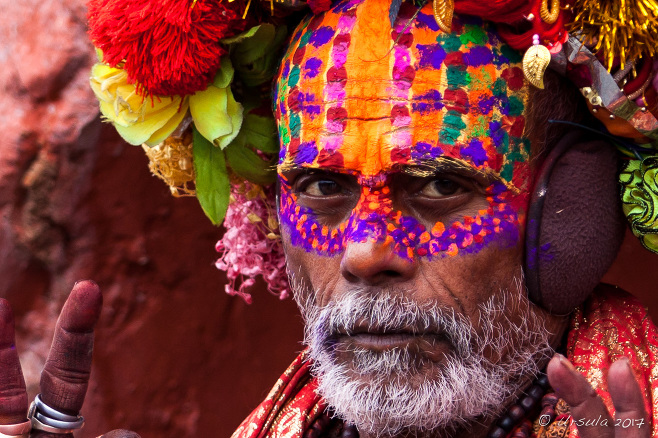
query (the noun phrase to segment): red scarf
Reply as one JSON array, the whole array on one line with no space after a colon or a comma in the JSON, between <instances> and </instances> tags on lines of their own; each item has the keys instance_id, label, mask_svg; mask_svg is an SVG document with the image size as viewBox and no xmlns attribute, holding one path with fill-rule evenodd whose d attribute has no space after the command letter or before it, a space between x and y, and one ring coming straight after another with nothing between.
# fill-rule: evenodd
<instances>
[{"instance_id":1,"label":"red scarf","mask_svg":"<svg viewBox=\"0 0 658 438\"><path fill-rule=\"evenodd\" d=\"M613 361L623 356L628 358L644 396L646 410L651 413L653 437L658 435L658 333L646 310L634 297L610 287L602 286L588 302L574 313L568 338L567 355L576 368L585 376L603 399L610 412L614 416L614 408L607 387L607 370ZM317 382L310 374L306 352L302 352L280 378L265 400L243 422L231 438L302 438L306 430L326 407L326 403L316 394ZM555 430L557 425L540 426L536 418L534 422L532 437L541 438L552 436L574 438L578 437L576 425L572 424L569 429Z\"/></svg>"}]
</instances>

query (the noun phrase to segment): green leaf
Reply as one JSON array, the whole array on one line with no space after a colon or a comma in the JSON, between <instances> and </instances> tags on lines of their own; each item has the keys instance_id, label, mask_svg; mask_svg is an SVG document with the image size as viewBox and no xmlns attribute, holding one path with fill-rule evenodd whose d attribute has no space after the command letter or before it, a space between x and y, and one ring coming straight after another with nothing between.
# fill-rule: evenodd
<instances>
[{"instance_id":1,"label":"green leaf","mask_svg":"<svg viewBox=\"0 0 658 438\"><path fill-rule=\"evenodd\" d=\"M249 148L234 142L225 149L226 157L231 168L231 170L239 176L251 182L262 185L268 185L274 182L276 175L275 163L276 157L269 161L265 161L255 152Z\"/></svg>"},{"instance_id":2,"label":"green leaf","mask_svg":"<svg viewBox=\"0 0 658 438\"><path fill-rule=\"evenodd\" d=\"M260 25L254 34L244 39L231 50L233 59L239 59L241 63L250 63L264 56L267 52L268 47L275 41L276 29L274 25L267 23Z\"/></svg>"},{"instance_id":3,"label":"green leaf","mask_svg":"<svg viewBox=\"0 0 658 438\"><path fill-rule=\"evenodd\" d=\"M216 147L195 129L193 130L193 159L196 178L195 182L196 188L196 196L206 216L216 225L220 225L225 217L229 202L230 192L230 186L228 172L226 166L226 162L223 151L218 147Z\"/></svg>"},{"instance_id":4,"label":"green leaf","mask_svg":"<svg viewBox=\"0 0 658 438\"><path fill-rule=\"evenodd\" d=\"M251 37L257 33L261 25L259 25L251 28L244 32L233 37L221 39L220 43L227 45L232 45L240 42L246 39Z\"/></svg>"},{"instance_id":5,"label":"green leaf","mask_svg":"<svg viewBox=\"0 0 658 438\"><path fill-rule=\"evenodd\" d=\"M234 75L234 69L231 60L229 56L222 56L220 64L220 68L215 77L213 83L214 86L220 88L227 88L230 84L233 79Z\"/></svg>"},{"instance_id":6,"label":"green leaf","mask_svg":"<svg viewBox=\"0 0 658 438\"><path fill-rule=\"evenodd\" d=\"M280 58L279 53L279 49L285 39L287 32L285 26L276 27L270 24L262 24L258 28L252 35L236 44L231 48L231 58L235 69L244 85L248 87L257 86L271 80L278 66Z\"/></svg>"},{"instance_id":7,"label":"green leaf","mask_svg":"<svg viewBox=\"0 0 658 438\"><path fill-rule=\"evenodd\" d=\"M273 117L265 117L253 114L247 114L243 122L243 127L240 134L244 133L244 140L245 144L266 153L278 155L280 149L276 123Z\"/></svg>"}]
</instances>

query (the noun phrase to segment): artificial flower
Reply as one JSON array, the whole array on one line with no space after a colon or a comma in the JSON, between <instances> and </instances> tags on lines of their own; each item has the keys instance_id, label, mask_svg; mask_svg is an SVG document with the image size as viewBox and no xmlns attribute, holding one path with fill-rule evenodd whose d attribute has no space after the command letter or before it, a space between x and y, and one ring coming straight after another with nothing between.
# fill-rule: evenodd
<instances>
[{"instance_id":1,"label":"artificial flower","mask_svg":"<svg viewBox=\"0 0 658 438\"><path fill-rule=\"evenodd\" d=\"M123 69L112 67L103 63L97 63L92 69L90 82L92 89L99 100L101 112L106 119L111 121L121 136L130 144L137 145L144 143L151 146L159 144L175 130L186 115L188 106L188 100L179 96L163 96L139 95L136 83L129 83L127 72Z\"/></svg>"},{"instance_id":2,"label":"artificial flower","mask_svg":"<svg viewBox=\"0 0 658 438\"><path fill-rule=\"evenodd\" d=\"M232 36L243 31L246 23L242 18L244 3L239 0L221 2L214 0L92 0L88 3L90 34L94 45L103 51L105 62L112 66L123 65L131 82L136 81L150 94L167 96L192 94L207 87L219 69L221 56L227 52L220 39Z\"/></svg>"},{"instance_id":3,"label":"artificial flower","mask_svg":"<svg viewBox=\"0 0 658 438\"><path fill-rule=\"evenodd\" d=\"M188 117L168 138L158 145L152 147L144 145L141 146L149 159L149 168L153 174L165 182L169 187L171 192L174 197L186 196L195 196L194 184L195 180L192 146L193 131L190 127L191 122L191 118Z\"/></svg>"},{"instance_id":4,"label":"artificial flower","mask_svg":"<svg viewBox=\"0 0 658 438\"><path fill-rule=\"evenodd\" d=\"M629 160L620 174L620 180L622 188L622 194L623 210L631 226L632 231L641 241L646 248L653 252L658 253L658 156L650 156L641 160Z\"/></svg>"},{"instance_id":5,"label":"artificial flower","mask_svg":"<svg viewBox=\"0 0 658 438\"><path fill-rule=\"evenodd\" d=\"M217 242L216 249L221 254L215 265L218 269L226 271L228 282L225 286L225 290L228 294L241 296L247 303L251 303L251 295L245 290L255 283L257 275L261 275L267 284L268 290L283 299L288 295L288 283L285 265L285 259L280 238L277 234L276 209L272 186L265 192L258 186L246 183L231 186L231 199L224 223L226 231L221 240Z\"/></svg>"}]
</instances>

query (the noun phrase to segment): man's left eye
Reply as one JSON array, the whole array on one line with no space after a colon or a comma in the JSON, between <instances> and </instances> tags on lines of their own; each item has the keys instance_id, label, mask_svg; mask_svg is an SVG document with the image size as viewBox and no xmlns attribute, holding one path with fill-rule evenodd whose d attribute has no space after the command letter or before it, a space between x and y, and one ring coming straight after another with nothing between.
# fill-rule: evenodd
<instances>
[{"instance_id":1,"label":"man's left eye","mask_svg":"<svg viewBox=\"0 0 658 438\"><path fill-rule=\"evenodd\" d=\"M450 179L440 178L442 179L435 179L426 184L417 194L430 198L438 198L451 196L465 192L465 188L459 183Z\"/></svg>"},{"instance_id":2,"label":"man's left eye","mask_svg":"<svg viewBox=\"0 0 658 438\"><path fill-rule=\"evenodd\" d=\"M342 193L342 189L341 185L334 181L330 180L319 180L310 183L304 188L304 193L311 196L329 196L338 194Z\"/></svg>"}]
</instances>

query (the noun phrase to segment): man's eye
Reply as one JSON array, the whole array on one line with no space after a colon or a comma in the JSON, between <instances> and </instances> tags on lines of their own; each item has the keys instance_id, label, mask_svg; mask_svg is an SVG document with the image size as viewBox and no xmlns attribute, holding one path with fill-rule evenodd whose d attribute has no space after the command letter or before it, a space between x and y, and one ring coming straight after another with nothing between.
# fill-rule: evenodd
<instances>
[{"instance_id":1,"label":"man's eye","mask_svg":"<svg viewBox=\"0 0 658 438\"><path fill-rule=\"evenodd\" d=\"M430 198L435 198L446 197L461 193L465 190L459 183L449 179L435 179L426 184L419 192L420 195Z\"/></svg>"},{"instance_id":2,"label":"man's eye","mask_svg":"<svg viewBox=\"0 0 658 438\"><path fill-rule=\"evenodd\" d=\"M341 185L334 181L330 180L318 180L311 183L307 185L303 191L306 194L312 196L329 196L339 194L343 192Z\"/></svg>"}]
</instances>

